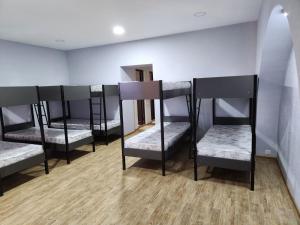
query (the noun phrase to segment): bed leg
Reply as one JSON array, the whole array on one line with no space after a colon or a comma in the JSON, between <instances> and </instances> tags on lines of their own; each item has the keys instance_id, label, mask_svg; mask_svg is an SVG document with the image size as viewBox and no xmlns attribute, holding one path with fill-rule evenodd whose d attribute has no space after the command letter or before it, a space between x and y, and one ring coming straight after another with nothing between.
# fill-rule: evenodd
<instances>
[{"instance_id":1,"label":"bed leg","mask_svg":"<svg viewBox=\"0 0 300 225\"><path fill-rule=\"evenodd\" d=\"M69 151L67 149L66 154L67 164L71 164L70 163Z\"/></svg>"},{"instance_id":2,"label":"bed leg","mask_svg":"<svg viewBox=\"0 0 300 225\"><path fill-rule=\"evenodd\" d=\"M162 159L162 176L165 176L165 163Z\"/></svg>"},{"instance_id":3,"label":"bed leg","mask_svg":"<svg viewBox=\"0 0 300 225\"><path fill-rule=\"evenodd\" d=\"M194 180L197 181L198 179L198 169L196 159L194 162Z\"/></svg>"},{"instance_id":4,"label":"bed leg","mask_svg":"<svg viewBox=\"0 0 300 225\"><path fill-rule=\"evenodd\" d=\"M126 170L126 166L125 155L122 155L122 164L123 170Z\"/></svg>"},{"instance_id":5,"label":"bed leg","mask_svg":"<svg viewBox=\"0 0 300 225\"><path fill-rule=\"evenodd\" d=\"M254 191L254 185L255 181L254 183L255 177L254 179L255 175L254 170L251 170L250 175L250 179L251 191Z\"/></svg>"},{"instance_id":6,"label":"bed leg","mask_svg":"<svg viewBox=\"0 0 300 225\"><path fill-rule=\"evenodd\" d=\"M4 192L3 188L2 179L2 178L0 174L0 197L3 196Z\"/></svg>"},{"instance_id":7,"label":"bed leg","mask_svg":"<svg viewBox=\"0 0 300 225\"><path fill-rule=\"evenodd\" d=\"M49 174L49 171L48 160L44 160L45 174Z\"/></svg>"},{"instance_id":8,"label":"bed leg","mask_svg":"<svg viewBox=\"0 0 300 225\"><path fill-rule=\"evenodd\" d=\"M250 179L250 185L251 191L254 191L255 179L255 157L251 160L251 164Z\"/></svg>"},{"instance_id":9,"label":"bed leg","mask_svg":"<svg viewBox=\"0 0 300 225\"><path fill-rule=\"evenodd\" d=\"M95 152L96 149L95 142L94 140L92 143L93 152Z\"/></svg>"}]
</instances>

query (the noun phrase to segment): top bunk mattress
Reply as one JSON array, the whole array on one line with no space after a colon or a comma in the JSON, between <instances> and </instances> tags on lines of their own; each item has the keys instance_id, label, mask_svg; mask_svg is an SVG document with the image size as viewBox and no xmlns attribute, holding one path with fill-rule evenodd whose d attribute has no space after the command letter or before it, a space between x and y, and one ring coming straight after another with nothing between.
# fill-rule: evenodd
<instances>
[{"instance_id":1,"label":"top bunk mattress","mask_svg":"<svg viewBox=\"0 0 300 225\"><path fill-rule=\"evenodd\" d=\"M187 89L191 88L191 83L186 81L180 81L178 82L163 82L163 91L173 90L180 89Z\"/></svg>"},{"instance_id":2,"label":"top bunk mattress","mask_svg":"<svg viewBox=\"0 0 300 225\"><path fill-rule=\"evenodd\" d=\"M102 85L92 85L91 88L91 92L102 92Z\"/></svg>"},{"instance_id":3,"label":"top bunk mattress","mask_svg":"<svg viewBox=\"0 0 300 225\"><path fill-rule=\"evenodd\" d=\"M68 129L83 130L89 130L90 128L90 120L88 119L68 119L67 121ZM118 120L107 120L107 130L120 126L120 121ZM63 121L59 121L57 122L51 122L51 127L56 128L63 129L64 127ZM94 120L94 130L100 131L100 120ZM105 126L104 121L102 121L101 126L101 130L103 131L105 130Z\"/></svg>"},{"instance_id":4,"label":"top bunk mattress","mask_svg":"<svg viewBox=\"0 0 300 225\"><path fill-rule=\"evenodd\" d=\"M29 144L17 143L12 142L0 141L0 168L6 167L7 166L12 165L18 162L31 158L35 156L44 154L44 152L42 146L38 145Z\"/></svg>"},{"instance_id":5,"label":"top bunk mattress","mask_svg":"<svg viewBox=\"0 0 300 225\"><path fill-rule=\"evenodd\" d=\"M146 150L157 151L161 151L161 132L159 124L154 126L126 140L125 141L125 148L137 149ZM184 135L184 134L190 127L190 123L186 122L165 122L164 125L164 134L165 152L171 146L180 138Z\"/></svg>"},{"instance_id":6,"label":"top bunk mattress","mask_svg":"<svg viewBox=\"0 0 300 225\"><path fill-rule=\"evenodd\" d=\"M211 127L205 135L197 144L198 157L204 156L220 158L237 160L246 161L251 161L252 145L252 134L250 125L216 125Z\"/></svg>"},{"instance_id":7,"label":"top bunk mattress","mask_svg":"<svg viewBox=\"0 0 300 225\"><path fill-rule=\"evenodd\" d=\"M31 127L31 128L20 130L9 132L8 131L5 135L6 138L14 140L23 141L41 142L41 140L40 129L36 127ZM61 144L65 144L65 138L64 131L63 129L45 128L44 130L46 143ZM92 137L92 134L90 130L68 130L68 140L69 144L89 137Z\"/></svg>"}]
</instances>

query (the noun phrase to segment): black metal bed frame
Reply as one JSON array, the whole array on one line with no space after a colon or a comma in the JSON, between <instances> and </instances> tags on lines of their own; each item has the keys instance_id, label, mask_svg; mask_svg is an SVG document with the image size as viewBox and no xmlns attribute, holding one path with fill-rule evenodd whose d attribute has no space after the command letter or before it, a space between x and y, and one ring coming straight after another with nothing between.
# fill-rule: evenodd
<instances>
[{"instance_id":1,"label":"black metal bed frame","mask_svg":"<svg viewBox=\"0 0 300 225\"><path fill-rule=\"evenodd\" d=\"M90 105L91 107L91 101L89 89L89 86L45 86L41 87L37 87L37 91L39 98L38 106L39 116L38 115L39 120L42 120L41 106L41 102L46 101L61 101L61 107L62 105L64 128L65 142L64 144L52 143L45 143L46 149L56 150L61 151L65 151L66 159L68 164L70 164L70 154L69 152L83 145L92 143L93 148L93 152L95 152L95 142L93 137L88 137L84 139L69 143L68 136L67 120L66 111L66 102L78 99L89 99ZM23 123L6 126L5 125L3 135L7 132L30 128L35 126L32 106L31 108L32 121ZM27 143L36 144L40 144L40 142L30 141L21 141L10 138L5 138L5 140L9 141ZM91 131L93 128L93 123L92 114L90 120L91 126ZM44 131L43 126L40 128Z\"/></svg>"},{"instance_id":2,"label":"black metal bed frame","mask_svg":"<svg viewBox=\"0 0 300 225\"><path fill-rule=\"evenodd\" d=\"M192 95L191 88L176 89L163 91L163 84L162 79L158 81L137 82L119 83L119 99L120 111L121 133L122 162L123 170L126 170L126 164L125 157L127 156L159 160L161 161L162 176L165 176L165 164L166 160L170 158L175 151L176 144L188 135L191 134L192 128L188 129L179 140L167 149L165 149L164 140L164 121L173 122L185 122L189 121L192 125ZM160 104L160 120L161 142L161 152L158 151L156 152L149 150L143 149L139 149L125 148L124 122L123 119L123 101L128 100L147 100L145 99L155 100L159 100ZM187 104L189 115L188 117L173 116L167 117L164 116L164 100L181 96L186 96Z\"/></svg>"},{"instance_id":3,"label":"black metal bed frame","mask_svg":"<svg viewBox=\"0 0 300 225\"><path fill-rule=\"evenodd\" d=\"M250 172L250 189L254 190L255 159L256 151L256 115L257 99L258 79L257 75L251 75L247 76L218 77L206 78L193 78L193 138L194 160L194 178L196 182L198 178L197 169L199 165L213 166L223 168ZM251 161L246 161L204 156L198 156L197 145L197 137L198 119L200 111L201 99L208 99L213 98L213 125L242 125L246 124L251 125L252 141ZM215 98L240 98L249 99L249 118L220 117L216 117L215 106Z\"/></svg>"},{"instance_id":4,"label":"black metal bed frame","mask_svg":"<svg viewBox=\"0 0 300 225\"><path fill-rule=\"evenodd\" d=\"M102 85L102 91L91 91L91 94L92 98L99 98L100 108L100 130L95 130L94 133L97 136L102 136L102 134L105 138L105 142L107 146L108 144L108 137L113 134L121 135L120 134L121 127L120 125L110 129L107 128L107 103L106 98L110 96L117 96L118 98L119 94L118 85ZM101 127L102 121L102 106L103 104L103 111L104 125L104 129L103 131ZM104 103L102 104L101 104L101 100Z\"/></svg>"},{"instance_id":5,"label":"black metal bed frame","mask_svg":"<svg viewBox=\"0 0 300 225\"><path fill-rule=\"evenodd\" d=\"M87 99L89 101L90 119L90 130L94 131L92 108L92 102L90 92L90 86L45 86L39 88L40 96L40 100L47 102L49 107L49 101L60 101L61 103L63 118L64 129L65 139L65 144L49 144L53 150L65 150L68 165L70 162L70 157L69 152L74 149L83 145L92 143L93 152L95 152L95 141L93 137L85 138L69 144L68 136L67 119L70 114L70 101L79 100L83 100ZM68 108L69 112L67 116L66 107L66 103ZM51 122L48 126L50 127ZM48 112L49 114L49 109Z\"/></svg>"},{"instance_id":6,"label":"black metal bed frame","mask_svg":"<svg viewBox=\"0 0 300 225\"><path fill-rule=\"evenodd\" d=\"M2 106L3 107L38 104L38 111L41 116L40 98L39 93L39 86L32 87L0 87L0 117L2 136L2 141L9 141L5 137L5 132L13 129L13 127L11 126L6 127L4 122ZM48 174L49 172L48 163L48 159L46 146L43 126L42 117L38 117L38 121L40 129L41 135L41 142L44 153L40 155L37 155L28 159L23 160L8 166L1 168L0 179L0 196L3 196L2 178L22 170L35 166L39 163L44 162L45 173ZM30 127L35 125L33 121L28 123L24 123L24 126ZM32 118L33 120L33 110L31 106ZM20 128L23 126L18 126L16 127Z\"/></svg>"},{"instance_id":7,"label":"black metal bed frame","mask_svg":"<svg viewBox=\"0 0 300 225\"><path fill-rule=\"evenodd\" d=\"M99 112L100 122L99 127L100 125L100 130L97 130L93 129L93 135L94 137L99 136L104 136L106 145L108 145L109 140L108 139L109 135L116 134L120 135L120 126L117 126L113 128L109 129L107 127L107 122L106 97L113 96L119 96L118 89L118 85L102 85L102 91L90 91L91 100L94 98L99 98L99 108L100 108ZM48 100L47 103L47 114L49 123L48 126L51 127L56 128L52 126L51 125L52 122L58 122L63 121L63 117L64 116L60 117L51 118L50 109L49 111L50 105ZM66 101L67 105L66 116L67 119L72 119L70 105L70 101ZM102 104L103 106L104 130L102 130ZM92 113L93 123L95 125L96 125L94 119L95 115L99 115L97 114ZM94 102L91 102L93 106ZM92 108L93 111L93 107Z\"/></svg>"}]
</instances>

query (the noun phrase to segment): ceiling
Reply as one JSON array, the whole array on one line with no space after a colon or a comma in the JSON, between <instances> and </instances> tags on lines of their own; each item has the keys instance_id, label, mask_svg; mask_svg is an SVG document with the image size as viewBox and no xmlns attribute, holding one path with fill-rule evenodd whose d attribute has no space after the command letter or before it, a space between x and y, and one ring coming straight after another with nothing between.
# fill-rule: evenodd
<instances>
[{"instance_id":1,"label":"ceiling","mask_svg":"<svg viewBox=\"0 0 300 225\"><path fill-rule=\"evenodd\" d=\"M136 40L185 32L257 20L259 13L262 0L0 0L0 39L15 41L35 45L65 50ZM121 25L125 27L126 31L125 35L121 36L116 36L111 32L114 25ZM203 17L195 17L194 14L200 11L204 11L208 14Z\"/></svg>"}]
</instances>

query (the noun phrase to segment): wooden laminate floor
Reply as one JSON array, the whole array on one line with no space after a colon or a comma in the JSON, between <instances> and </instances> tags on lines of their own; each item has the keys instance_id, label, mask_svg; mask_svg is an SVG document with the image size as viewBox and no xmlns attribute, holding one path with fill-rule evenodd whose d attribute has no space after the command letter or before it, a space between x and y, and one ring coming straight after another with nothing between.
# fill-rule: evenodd
<instances>
[{"instance_id":1,"label":"wooden laminate floor","mask_svg":"<svg viewBox=\"0 0 300 225\"><path fill-rule=\"evenodd\" d=\"M255 191L251 192L245 182L248 178L246 174L218 169L209 175L204 167L198 170L205 178L197 182L193 181L193 162L189 160L185 151L176 155L174 159L167 163L167 177L161 177L160 162L127 158L127 170L123 173L121 166L120 141L118 140L108 146L98 145L95 153L90 152L91 146L84 146L75 154L71 165L66 165L64 160L54 159L50 161L51 171L49 175L44 175L43 168L39 166L4 179L6 193L0 200L0 225L37 224L80 224L84 225L103 224L132 225L139 224L160 224L165 225L202 224L243 225L300 224L300 220L294 205L289 195L276 161L273 159L257 158L257 166Z\"/></svg>"}]
</instances>

